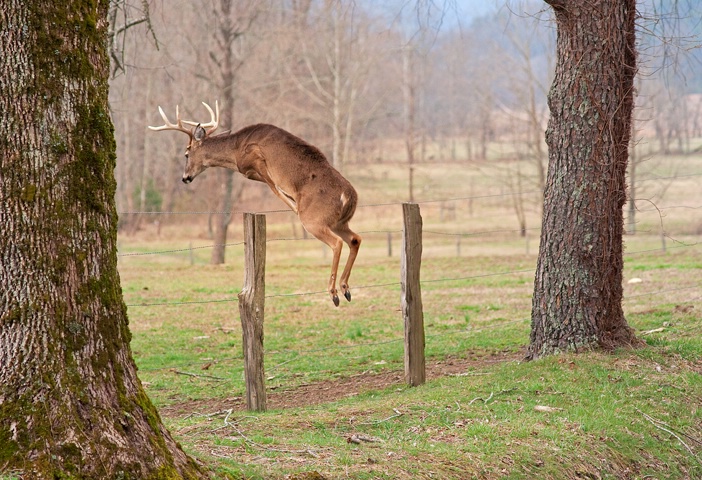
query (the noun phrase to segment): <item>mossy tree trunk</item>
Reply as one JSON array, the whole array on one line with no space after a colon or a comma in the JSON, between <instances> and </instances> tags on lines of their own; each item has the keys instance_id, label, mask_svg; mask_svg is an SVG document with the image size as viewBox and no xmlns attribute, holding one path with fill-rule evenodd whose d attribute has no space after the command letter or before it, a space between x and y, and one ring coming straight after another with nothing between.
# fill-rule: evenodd
<instances>
[{"instance_id":1,"label":"mossy tree trunk","mask_svg":"<svg viewBox=\"0 0 702 480\"><path fill-rule=\"evenodd\" d=\"M634 79L636 71L635 26L636 0L546 0L555 13L557 28L557 66L548 101L551 114L546 135L549 152L549 166L545 194L540 248L535 280L529 357L533 358L562 351L634 345L638 343L624 316L622 307L623 233L623 207L626 197L626 172L633 105Z\"/></svg>"},{"instance_id":2,"label":"mossy tree trunk","mask_svg":"<svg viewBox=\"0 0 702 480\"><path fill-rule=\"evenodd\" d=\"M130 333L116 265L115 152L113 129L107 104L109 63L106 47L108 0L83 1L4 0L0 16L0 242L0 472L14 472L19 478L89 478L94 479L205 478L202 468L183 453L163 425L139 382L129 345Z\"/></svg>"}]
</instances>

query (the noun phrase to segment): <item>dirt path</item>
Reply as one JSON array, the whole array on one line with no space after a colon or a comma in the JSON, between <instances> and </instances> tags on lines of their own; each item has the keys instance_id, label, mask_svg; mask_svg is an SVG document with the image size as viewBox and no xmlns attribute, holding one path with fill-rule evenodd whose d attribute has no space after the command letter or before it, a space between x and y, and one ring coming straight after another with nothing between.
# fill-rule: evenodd
<instances>
[{"instance_id":1,"label":"dirt path","mask_svg":"<svg viewBox=\"0 0 702 480\"><path fill-rule=\"evenodd\" d=\"M267 391L267 404L269 409L284 409L330 402L369 391L382 389L395 385L404 385L404 371L388 371L379 373L366 372L341 379L301 385L291 388L278 388ZM510 361L518 361L524 358L524 352L498 352L484 355L458 359L449 359L427 363L426 368L427 380L464 373L471 369L478 370L492 364ZM159 410L162 416L167 417L181 416L196 413L205 413L231 409L238 410L246 410L246 400L241 397L230 397L230 398L193 401L164 407Z\"/></svg>"}]
</instances>

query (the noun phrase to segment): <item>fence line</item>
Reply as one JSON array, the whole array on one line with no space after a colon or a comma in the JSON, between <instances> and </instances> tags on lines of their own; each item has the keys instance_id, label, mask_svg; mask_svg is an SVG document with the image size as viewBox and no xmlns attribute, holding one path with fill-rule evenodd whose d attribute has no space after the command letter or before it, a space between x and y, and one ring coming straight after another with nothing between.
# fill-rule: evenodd
<instances>
[{"instance_id":1,"label":"fence line","mask_svg":"<svg viewBox=\"0 0 702 480\"><path fill-rule=\"evenodd\" d=\"M279 350L266 352L266 356L295 355L294 358L270 367L269 371L296 360L300 359L309 354L322 352L346 350L403 342L403 336L391 339L373 342L356 343L348 345L336 345L312 349L298 350ZM496 323L492 323L479 328L464 328L440 333L426 334L427 339L461 335L471 335L497 329L509 325L531 321L530 316L518 319ZM154 368L139 368L143 372L157 372L201 365L204 361L199 361ZM637 298L676 291L702 288L702 284L693 286L649 292L625 297L624 301ZM208 359L207 362L222 363L243 359L243 354L219 359ZM700 299L701 295L678 303L690 303Z\"/></svg>"},{"instance_id":2,"label":"fence line","mask_svg":"<svg viewBox=\"0 0 702 480\"><path fill-rule=\"evenodd\" d=\"M209 245L168 250L147 252L118 253L117 257L130 257L190 252L194 250L212 248L223 244L211 244ZM425 231L424 233L447 236L464 237L478 236L483 234L504 233L515 233L520 231L518 228L511 230L503 230L489 231L470 233L461 232L453 233L449 232ZM698 246L701 242L687 243L681 242L671 237L666 237L680 244L666 248L671 250L674 249ZM314 238L276 238L265 241L267 243L282 241L312 241L317 240ZM625 251L624 255L630 255L650 252L661 251L661 248L650 249L634 251ZM372 233L400 233L400 230L389 230L385 231L358 232L363 234ZM245 242L226 243L225 246L243 246ZM535 227L525 230L529 231L534 230L541 230Z\"/></svg>"},{"instance_id":3,"label":"fence line","mask_svg":"<svg viewBox=\"0 0 702 480\"><path fill-rule=\"evenodd\" d=\"M213 248L221 245L228 246L239 246L244 245L245 241L222 244L210 244L202 246L175 249L169 250L146 252L118 253L117 257L130 257L190 252L194 250ZM444 232L428 230L424 230L424 233L442 236L447 236L460 237L464 238L499 233L520 233L523 229L508 229L504 230L491 230L471 232ZM303 238L285 237L266 239L266 243L285 241L316 241L314 237ZM671 246L666 249L673 249L698 246L701 242L688 243L682 242L670 236L665 236L680 245ZM360 234L386 234L401 233L403 230L372 230L368 231L359 231ZM660 248L635 251L625 251L624 256L655 251L660 251ZM540 231L541 227L531 227L523 230L528 231Z\"/></svg>"},{"instance_id":4,"label":"fence line","mask_svg":"<svg viewBox=\"0 0 702 480\"><path fill-rule=\"evenodd\" d=\"M536 230L540 231L542 227L529 227L531 228L519 229L521 228L512 229L494 230L490 230L470 232L445 232L428 230L424 230L424 233L447 236L452 236L467 237L485 235L499 233L520 233L523 231L532 231Z\"/></svg>"},{"instance_id":5,"label":"fence line","mask_svg":"<svg viewBox=\"0 0 702 480\"><path fill-rule=\"evenodd\" d=\"M534 268L522 270L482 274L463 277L445 278L426 280L421 280L422 283L433 283L468 280L493 276L509 275L517 273L526 273L533 272ZM166 303L168 302L128 304L127 307L138 307L159 306L178 305L208 303L219 303L234 302L239 301L235 298L231 299L208 300L198 301L189 301ZM325 294L329 292L325 291L304 292L298 293L274 294L265 295L265 298L306 296ZM378 288L392 286L401 286L401 281L379 284L375 284L359 286L354 286L354 290Z\"/></svg>"},{"instance_id":6,"label":"fence line","mask_svg":"<svg viewBox=\"0 0 702 480\"><path fill-rule=\"evenodd\" d=\"M355 343L348 345L336 345L311 349L299 350L279 350L266 352L266 356L295 355L292 359L273 366L268 370L273 370L283 365L309 354L331 351L348 350L367 347L384 345L403 342L403 336L391 339L372 342ZM524 317L518 319L489 324L478 328L464 328L440 333L426 334L427 339L461 335L467 335L485 332L513 324L531 321L531 317ZM702 285L693 285L693 286L664 290L653 291L625 297L622 301L676 291L695 289L701 289ZM153 372L183 368L202 364L202 361L198 361L164 367L150 368L140 368L140 371ZM207 360L217 363L221 363L243 359L243 355ZM689 299L678 303L690 303L699 300L702 295ZM392 284L399 286L399 282ZM270 295L274 297L279 295Z\"/></svg>"},{"instance_id":7,"label":"fence line","mask_svg":"<svg viewBox=\"0 0 702 480\"><path fill-rule=\"evenodd\" d=\"M623 254L624 256L644 253L657 252L661 252L662 250L660 247L656 248L642 250L627 252L626 250ZM681 244L673 246L666 247L667 250L696 247L700 245L700 242L696 242L691 244Z\"/></svg>"},{"instance_id":8,"label":"fence line","mask_svg":"<svg viewBox=\"0 0 702 480\"><path fill-rule=\"evenodd\" d=\"M649 292L643 292L639 294L628 296L622 300L626 301L628 300L642 297L651 296L667 293L686 290L694 289L698 290L702 288L702 284L697 284L699 285L694 285L686 287L681 287L662 290L657 290ZM689 301L693 301L701 297L696 297ZM688 301L684 302L684 303L688 302Z\"/></svg>"},{"instance_id":9,"label":"fence line","mask_svg":"<svg viewBox=\"0 0 702 480\"><path fill-rule=\"evenodd\" d=\"M233 210L228 212L222 211L194 211L174 212L152 211L128 211L118 212L119 215L135 215L142 214L165 215L242 215L250 212ZM489 198L506 197L526 195L532 195L540 191L528 191L526 192L514 192L461 197L457 197L442 199L437 199L420 201L414 202L420 205L424 204L468 200L477 200ZM394 201L366 204L359 204L356 208L369 208L383 206L399 206L406 202L399 200ZM285 209L277 209L273 210L262 210L255 213L259 214L278 213L289 213L293 210Z\"/></svg>"},{"instance_id":10,"label":"fence line","mask_svg":"<svg viewBox=\"0 0 702 480\"><path fill-rule=\"evenodd\" d=\"M424 200L414 202L420 205L425 204L469 200L479 200L489 198L520 196L525 196L543 193L539 190L533 190L522 192L512 192L471 196ZM183 211L179 212L169 211L126 211L118 212L119 215L231 215L249 213L244 211L232 210L234 211ZM672 180L682 178L688 178L702 176L702 173L696 173L668 176L657 176L638 178L637 182L649 181ZM403 201L399 200L397 201L384 202L369 204L360 204L357 208L365 208L383 206L401 205ZM288 209L276 209L272 210L265 210L257 212L262 214L273 213L288 213L292 211ZM638 210L644 212L674 208L689 208L698 209L702 207L671 206L658 209L644 210ZM647 199L642 198L634 200L643 201Z\"/></svg>"},{"instance_id":11,"label":"fence line","mask_svg":"<svg viewBox=\"0 0 702 480\"><path fill-rule=\"evenodd\" d=\"M464 238L501 233L520 233L540 231L542 226L536 227L466 232L444 232L433 230L425 230L427 234L457 237L456 250L460 257L460 239ZM241 245L245 242L234 242L236 243L216 244L154 252L118 253L118 257L142 256L160 254L166 254L190 252L192 261L192 252L197 249L214 248L220 246L236 246ZM418 205L425 204L490 198L520 195L532 195L540 191L529 191L527 192L515 192L431 200L417 202ZM161 214L165 215L206 214L245 214L241 211L221 212L205 212L201 211L183 212L147 212L131 211L120 214ZM676 209L684 209L695 210L702 209L702 206L673 205L671 206L636 210L640 213L659 212ZM379 233L388 234L388 247L389 257L392 250L390 234L402 232L397 230L372 230L358 232L362 234ZM267 240L267 242L280 241L288 241L313 240L313 238L299 238L283 237ZM661 233L662 251L666 250L665 239L671 239L674 243L679 241L662 231ZM359 208L366 207L402 205L398 202L383 203L359 205ZM288 209L264 210L258 213L291 213ZM660 177L656 179L668 179L694 177L702 174L691 174L671 177ZM500 215L501 216L513 216L512 212ZM527 237L527 254L529 251L529 241ZM636 252L625 252L627 254ZM495 214L489 217L494 218ZM653 251L658 249L649 249Z\"/></svg>"},{"instance_id":12,"label":"fence line","mask_svg":"<svg viewBox=\"0 0 702 480\"><path fill-rule=\"evenodd\" d=\"M529 273L534 272L534 268L521 270L481 274L463 277L428 279L430 280L423 279L420 283L436 283L469 280L494 276L510 275L522 273ZM125 305L129 307L175 306L194 304L225 303L238 302L238 298L232 298L195 301L165 302L145 303L146 302ZM683 287L667 290L659 290L625 297L623 301L633 298L655 295L672 291L695 289L702 288L701 284L688 287ZM267 298L309 296L327 294L328 291L318 291L293 293L271 294L264 296ZM401 286L400 281L377 284L354 286L355 290L389 287L396 287Z\"/></svg>"},{"instance_id":13,"label":"fence line","mask_svg":"<svg viewBox=\"0 0 702 480\"><path fill-rule=\"evenodd\" d=\"M357 343L349 345L336 345L312 349L300 350L279 350L266 352L267 356L290 355L295 354L297 356L291 360L302 358L306 354L330 351L347 350L372 346L376 346L403 342L403 336L391 339L374 342ZM463 328L456 330L425 335L427 339L449 336L475 334L500 328L507 325L530 321L531 317L525 317L519 319L496 323L492 323L480 328ZM673 291L696 289L702 288L702 284L692 286L666 290L659 290L625 297L623 301L646 296L652 296ZM149 372L154 372L168 370L193 366L202 364L202 361L198 361L164 367L150 368L140 368L140 371ZM219 363L243 359L243 355L238 356L228 357L219 359L207 360ZM690 299L678 303L690 303L699 300L702 296L702 295ZM270 371L284 364L289 363L289 360L280 364L270 367Z\"/></svg>"},{"instance_id":14,"label":"fence line","mask_svg":"<svg viewBox=\"0 0 702 480\"><path fill-rule=\"evenodd\" d=\"M202 246L175 249L159 251L126 253L118 253L118 257L142 256L164 254L189 252L193 250L212 248L220 246L237 246L244 245L245 241L222 244L210 244ZM426 233L438 235L467 237L485 235L497 233L519 233L522 229L508 229L504 230L481 231L471 232L455 232L423 231ZM282 241L317 241L314 237L303 238L287 237L279 237L279 238L266 239L266 243ZM394 230L377 230L359 231L358 234L386 234L401 233L402 230L392 229ZM540 226L526 229L527 231L536 230L540 230Z\"/></svg>"},{"instance_id":15,"label":"fence line","mask_svg":"<svg viewBox=\"0 0 702 480\"><path fill-rule=\"evenodd\" d=\"M645 209L639 209L638 212L643 213L659 211L662 211L674 209L691 209L693 210L702 209L702 206L697 206L677 205L673 205L675 206L670 206L657 208Z\"/></svg>"},{"instance_id":16,"label":"fence line","mask_svg":"<svg viewBox=\"0 0 702 480\"><path fill-rule=\"evenodd\" d=\"M165 302L150 303L146 302L127 304L128 307L176 306L197 304L220 303L237 302L236 297L226 299L205 300L193 301ZM427 280L421 280L422 283L430 283L468 280L492 276L511 275L521 273L533 272L533 268L523 270L509 271L450 278L443 278ZM425 231L424 233L439 235L466 237L487 234L511 232L519 232L518 228L513 230L500 230L468 233L464 232L449 232ZM194 249L212 248L216 245L203 246L163 251L117 254L121 257L151 255L190 251ZM326 291L307 292L266 295L264 298L309 296L322 294ZM400 286L400 282L388 282L390 283L356 286L355 289L368 289L392 286ZM659 248L634 251L625 251L623 256L662 251ZM670 250L700 246L699 242L689 244L678 242L679 244L666 248ZM286 238L266 239L266 243L277 241L313 240L313 238L304 239ZM397 233L399 230L373 230L359 233ZM231 246L237 246L245 244L244 242L225 244ZM662 292L658 291L647 294L641 294L638 296L654 295ZM684 290L688 287L683 287L678 290Z\"/></svg>"},{"instance_id":17,"label":"fence line","mask_svg":"<svg viewBox=\"0 0 702 480\"><path fill-rule=\"evenodd\" d=\"M242 215L248 212L242 211L234 210L232 211L126 211L118 212L118 215ZM420 205L425 204L479 199L495 197L520 195L516 193L514 194L500 194L472 197L460 197L437 200L429 200L414 202ZM663 211L675 209L691 209L693 210L702 209L702 206L674 205L664 207L645 209L636 209L640 213L646 213L658 211ZM358 205L357 208L367 208L383 206L398 206L403 204L399 201L385 203L367 204ZM290 209L276 209L274 210L264 210L257 212L262 214L275 213L294 213ZM642 202L649 199L641 198L636 200ZM527 192L532 194L535 192ZM512 215L513 213L504 215Z\"/></svg>"},{"instance_id":18,"label":"fence line","mask_svg":"<svg viewBox=\"0 0 702 480\"><path fill-rule=\"evenodd\" d=\"M141 307L164 306L178 306L196 304L226 303L233 302L238 302L237 297L232 299L218 299L212 300L190 301L168 302L144 303L126 304L127 307Z\"/></svg>"},{"instance_id":19,"label":"fence line","mask_svg":"<svg viewBox=\"0 0 702 480\"><path fill-rule=\"evenodd\" d=\"M263 332L265 298L280 296L299 296L313 293L265 295L265 259L266 253L265 214L245 214L244 221L246 255L244 286L237 298L242 326L242 339L247 405L249 410L266 411L266 390L265 386ZM425 347L426 339L422 301L421 284L463 280L534 272L533 268L504 272L496 272L450 278L440 278L421 281L420 276L422 253L422 221L418 204L403 204L403 245L401 259L401 309L404 322L404 358L405 380L411 387L423 384L426 378L425 363ZM641 293L630 297L635 298L695 288L699 292L700 285ZM276 368L299 357L301 353L296 353L294 358L272 367ZM178 302L178 304L195 303L210 303L214 301L197 301L193 302ZM382 286L396 286L398 282L391 282ZM218 302L231 302L235 299L225 299ZM390 339L384 343L393 343L398 340ZM381 285L368 285L364 288L378 287ZM143 304L134 306L147 306Z\"/></svg>"},{"instance_id":20,"label":"fence line","mask_svg":"<svg viewBox=\"0 0 702 480\"><path fill-rule=\"evenodd\" d=\"M124 253L116 255L119 257L142 256L150 255L165 254L175 253L190 252L194 250L210 248L221 246L235 246L242 245L245 243L243 241L241 242L221 244L214 244L210 245L184 248L169 250L149 252L144 252Z\"/></svg>"}]
</instances>

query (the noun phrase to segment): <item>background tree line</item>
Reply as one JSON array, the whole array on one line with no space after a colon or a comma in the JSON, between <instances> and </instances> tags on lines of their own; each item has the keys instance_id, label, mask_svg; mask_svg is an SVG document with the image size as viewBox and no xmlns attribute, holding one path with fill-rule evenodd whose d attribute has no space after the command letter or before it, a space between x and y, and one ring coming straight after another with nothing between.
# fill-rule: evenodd
<instances>
[{"instance_id":1,"label":"background tree line","mask_svg":"<svg viewBox=\"0 0 702 480\"><path fill-rule=\"evenodd\" d=\"M349 0L288 0L284 1L216 0L195 4L178 0L154 0L149 6L149 19L116 38L124 64L112 62L117 67L111 81L110 99L117 140L117 203L119 212L190 210L228 212L246 189L254 198L271 199L263 189L227 172L210 172L184 192L179 180L182 168L183 139L176 135L153 135L144 127L161 122L155 106L161 104L172 117L177 103L184 118L200 120L208 115L199 102L220 100L224 128L235 130L252 123L267 122L283 127L318 146L341 172L369 162L470 162L478 168L489 160L493 168L498 162L487 154L490 143L514 146L503 160L527 160L532 167L527 174L514 162L499 164L507 189L544 190L547 154L543 138L548 117L547 94L555 62L555 30L551 10L539 1L511 2L468 23L462 21L455 5L404 10ZM633 141L644 144L647 152L682 153L691 151L689 139L702 134L702 78L693 74L702 57L692 40L700 29L697 5L669 0L650 0L638 4L638 47L640 56ZM227 217L211 216L208 230L218 245L226 243ZM128 233L138 230L148 216L120 214L120 231ZM123 24L144 14L133 5L131 11L118 12ZM523 204L513 206L523 231L527 229ZM213 263L221 263L224 257L214 249ZM641 159L632 158L633 177Z\"/></svg>"}]
</instances>

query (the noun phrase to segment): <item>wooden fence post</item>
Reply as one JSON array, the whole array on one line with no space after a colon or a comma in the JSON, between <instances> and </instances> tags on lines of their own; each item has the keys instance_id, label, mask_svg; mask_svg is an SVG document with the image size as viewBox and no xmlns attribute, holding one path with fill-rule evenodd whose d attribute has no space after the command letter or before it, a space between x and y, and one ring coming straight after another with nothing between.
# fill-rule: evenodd
<instances>
[{"instance_id":1,"label":"wooden fence post","mask_svg":"<svg viewBox=\"0 0 702 480\"><path fill-rule=\"evenodd\" d=\"M420 284L420 272L422 249L422 221L419 206L413 203L403 203L403 221L404 225L403 234L401 264L401 299L402 313L404 320L405 344L404 361L406 382L411 386L417 386L425 383L425 340L422 302Z\"/></svg>"},{"instance_id":2,"label":"wooden fence post","mask_svg":"<svg viewBox=\"0 0 702 480\"><path fill-rule=\"evenodd\" d=\"M264 214L245 213L243 217L245 241L245 276L243 290L238 294L240 316L242 325L243 347L247 406L249 411L266 411L265 377L264 370L263 329L265 294L266 219Z\"/></svg>"}]
</instances>

